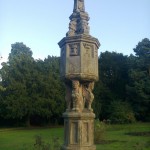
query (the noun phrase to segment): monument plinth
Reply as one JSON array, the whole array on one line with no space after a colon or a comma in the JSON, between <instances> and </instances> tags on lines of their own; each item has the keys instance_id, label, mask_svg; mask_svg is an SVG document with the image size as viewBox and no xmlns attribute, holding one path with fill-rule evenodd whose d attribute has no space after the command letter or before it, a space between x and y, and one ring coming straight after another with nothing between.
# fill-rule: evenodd
<instances>
[{"instance_id":1,"label":"monument plinth","mask_svg":"<svg viewBox=\"0 0 150 150\"><path fill-rule=\"evenodd\" d=\"M94 96L92 92L94 88L94 82L98 80L98 49L100 45L99 41L95 38L90 35L90 29L88 25L89 17L87 12L85 12L84 0L74 0L74 7L72 15L70 17L69 30L64 38L58 43L60 47L61 51L60 71L61 77L64 80L66 88L66 95L65 100L66 98L67 107L66 111L63 115L64 119L65 134L64 139L64 145L62 146L62 150L96 150L94 143L94 121L95 115L91 106L94 99Z\"/></svg>"}]
</instances>

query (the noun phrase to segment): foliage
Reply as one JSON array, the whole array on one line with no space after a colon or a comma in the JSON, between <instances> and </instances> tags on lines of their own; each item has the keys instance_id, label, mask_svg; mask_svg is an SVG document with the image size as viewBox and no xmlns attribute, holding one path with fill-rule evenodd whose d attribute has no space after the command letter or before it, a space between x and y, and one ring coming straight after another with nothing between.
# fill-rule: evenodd
<instances>
[{"instance_id":1,"label":"foliage","mask_svg":"<svg viewBox=\"0 0 150 150\"><path fill-rule=\"evenodd\" d=\"M32 98L28 96L28 83L32 76L32 64L34 60L32 57L32 53L30 49L31 48L26 47L23 43L16 43L12 45L11 53L9 55L9 61L6 63L1 64L3 65L3 66L1 70L2 82L3 87L6 88L4 95L3 106L7 109L2 113L4 113L3 116L5 116L7 118L16 118L21 119L25 116L28 116L31 112L31 106L32 108L31 102Z\"/></svg>"},{"instance_id":2,"label":"foliage","mask_svg":"<svg viewBox=\"0 0 150 150\"><path fill-rule=\"evenodd\" d=\"M133 123L135 122L135 118L134 113L132 109L128 103L127 102L117 101L112 101L110 105L110 107L108 111L109 111L109 118L111 121L111 123L123 124L128 123Z\"/></svg>"},{"instance_id":3,"label":"foliage","mask_svg":"<svg viewBox=\"0 0 150 150\"><path fill-rule=\"evenodd\" d=\"M50 143L45 143L43 139L40 135L36 135L38 136L35 136L35 140L34 149L37 150L60 150L61 146L60 142L58 137L53 137L52 142Z\"/></svg>"},{"instance_id":4,"label":"foliage","mask_svg":"<svg viewBox=\"0 0 150 150\"><path fill-rule=\"evenodd\" d=\"M11 53L9 54L8 61L2 63L2 67L0 70L0 118L2 121L0 125L4 125L9 122L10 125L15 124L37 125L58 124L63 122L62 115L65 109L65 94L64 85L59 76L59 57L49 56L43 60L36 60L32 57L32 53L31 49L22 43L18 43L11 44ZM146 38L139 42L134 49L135 55L125 56L120 53L106 51L100 54L98 61L99 65L99 81L95 85L94 93L95 99L92 105L97 119L104 120L110 119L114 122L127 123L134 122L134 115L137 121L149 121L150 117L150 46L150 40ZM126 110L131 113L128 114Z\"/></svg>"},{"instance_id":5,"label":"foliage","mask_svg":"<svg viewBox=\"0 0 150 150\"><path fill-rule=\"evenodd\" d=\"M46 122L56 123L61 121L61 115L64 109L64 102L62 96L64 95L63 90L63 85L59 78L59 58L51 57L50 56L46 59L44 61L40 60L34 60L32 56L32 51L22 43L16 43L11 45L12 47L8 62L4 63L0 73L2 77L2 86L6 89L3 95L2 108L1 115L6 119L18 119L18 121L22 121L26 122L26 125L29 126L31 122L34 122L32 118L41 118L41 120L46 120ZM37 122L36 123L41 124L41 122Z\"/></svg>"},{"instance_id":6,"label":"foliage","mask_svg":"<svg viewBox=\"0 0 150 150\"><path fill-rule=\"evenodd\" d=\"M146 121L150 121L150 80L150 41L147 39L143 39L141 42L140 41L134 50L135 54L136 52L136 57L135 57L131 55L129 58L129 62L130 66L129 75L130 78L129 83L127 86L127 99L131 104L133 108L137 119L139 120Z\"/></svg>"},{"instance_id":7,"label":"foliage","mask_svg":"<svg viewBox=\"0 0 150 150\"><path fill-rule=\"evenodd\" d=\"M105 140L106 132L106 126L105 122L101 122L98 120L95 121L94 135L94 140L95 144L99 144L103 142Z\"/></svg>"},{"instance_id":8,"label":"foliage","mask_svg":"<svg viewBox=\"0 0 150 150\"><path fill-rule=\"evenodd\" d=\"M101 120L108 119L109 119L110 115L111 114L107 111L110 109L111 102L119 99L120 100L125 100L126 96L126 85L128 82L128 64L127 62L128 58L127 56L123 56L123 54L119 54L115 52L109 52L108 51L101 53L101 54L99 58L99 75L100 79L97 84L96 83L94 94L95 92L95 101L94 106L97 117L101 119Z\"/></svg>"},{"instance_id":9,"label":"foliage","mask_svg":"<svg viewBox=\"0 0 150 150\"><path fill-rule=\"evenodd\" d=\"M101 54L99 58L100 74L100 80L102 81L103 85L107 86L114 94L115 95L120 98L120 97L123 98L126 96L125 84L126 85L128 78L128 71L127 60L127 56L125 56L122 54L114 52L112 52L112 53L107 51L102 53Z\"/></svg>"}]
</instances>

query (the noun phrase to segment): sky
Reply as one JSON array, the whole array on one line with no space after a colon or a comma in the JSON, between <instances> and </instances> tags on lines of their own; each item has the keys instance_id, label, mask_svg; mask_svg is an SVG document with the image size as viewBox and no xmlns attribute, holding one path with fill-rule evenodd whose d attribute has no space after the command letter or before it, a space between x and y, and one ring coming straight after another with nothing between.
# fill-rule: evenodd
<instances>
[{"instance_id":1,"label":"sky","mask_svg":"<svg viewBox=\"0 0 150 150\"><path fill-rule=\"evenodd\" d=\"M53 56L60 56L60 51L58 43L66 34L70 22L69 17L73 13L73 8L74 0L0 0L0 54L3 58L0 62L6 61L11 50L11 44L14 44L16 42L22 42L28 47L30 47L33 53L33 57L36 59L45 59L48 55ZM107 50L111 52L114 51L118 53L122 53L126 55L134 54L133 50L139 42L144 38L150 38L150 0L85 0L85 9L88 13L90 17L89 25L90 27L90 35L91 35L99 39L101 46L99 49L99 54Z\"/></svg>"}]
</instances>

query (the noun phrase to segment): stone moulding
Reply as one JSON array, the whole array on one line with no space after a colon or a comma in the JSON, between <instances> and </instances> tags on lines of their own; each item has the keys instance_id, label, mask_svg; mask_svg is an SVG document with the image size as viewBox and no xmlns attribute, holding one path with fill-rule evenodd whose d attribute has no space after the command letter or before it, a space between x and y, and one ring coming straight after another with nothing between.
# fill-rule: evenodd
<instances>
[{"instance_id":1,"label":"stone moulding","mask_svg":"<svg viewBox=\"0 0 150 150\"><path fill-rule=\"evenodd\" d=\"M67 112L63 114L65 127L64 135L65 137L65 142L63 146L62 145L62 150L96 150L96 147L93 142L94 136L93 137L94 126L94 122L95 114L91 112L84 112L80 113L76 112Z\"/></svg>"},{"instance_id":2,"label":"stone moulding","mask_svg":"<svg viewBox=\"0 0 150 150\"><path fill-rule=\"evenodd\" d=\"M98 39L94 37L93 37L90 35L79 34L79 35L69 37L65 37L57 44L61 47L63 47L65 44L75 42L73 41L79 42L84 41L82 42L93 43L96 45L97 49L100 47L100 43Z\"/></svg>"},{"instance_id":3,"label":"stone moulding","mask_svg":"<svg viewBox=\"0 0 150 150\"><path fill-rule=\"evenodd\" d=\"M68 80L74 79L79 80L83 81L81 80L88 81L98 81L99 79L99 77L92 74L88 74L84 73L85 74L81 73L76 73L72 74L67 74L63 76L61 76L61 79L65 79L67 80L70 79Z\"/></svg>"}]
</instances>

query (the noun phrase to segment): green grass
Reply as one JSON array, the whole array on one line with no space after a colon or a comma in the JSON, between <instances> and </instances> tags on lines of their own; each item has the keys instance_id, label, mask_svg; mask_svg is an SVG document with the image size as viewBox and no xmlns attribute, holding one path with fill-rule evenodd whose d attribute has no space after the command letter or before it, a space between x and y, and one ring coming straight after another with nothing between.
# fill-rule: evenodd
<instances>
[{"instance_id":1,"label":"green grass","mask_svg":"<svg viewBox=\"0 0 150 150\"><path fill-rule=\"evenodd\" d=\"M150 123L138 123L138 124L120 125L108 125L106 128L105 142L101 144L97 145L97 150L150 150L150 135L148 136L135 136L126 134L126 133L139 132L150 132Z\"/></svg>"},{"instance_id":2,"label":"green grass","mask_svg":"<svg viewBox=\"0 0 150 150\"><path fill-rule=\"evenodd\" d=\"M99 144L97 146L97 150L150 150L150 136L134 136L128 135L125 133L134 132L141 132L150 131L150 123L136 123L138 124L124 125L108 125L106 128L106 132L104 138L105 143ZM40 135L46 143L52 143L51 139L54 137L60 137L60 142L63 143L63 128L43 128L25 129L21 128L13 129L6 129L2 128L4 129L0 129L0 150L31 150L35 142L35 137L36 135Z\"/></svg>"},{"instance_id":3,"label":"green grass","mask_svg":"<svg viewBox=\"0 0 150 150\"><path fill-rule=\"evenodd\" d=\"M43 128L33 129L23 129L19 128L21 129L0 129L0 150L23 150L30 149L26 147L30 147L31 150L35 142L35 136L40 135L42 137L43 141L47 143L51 143L53 141L51 141L53 137L60 137L61 140L63 139L63 128L49 128L41 129ZM64 141L59 141L62 143Z\"/></svg>"}]
</instances>

